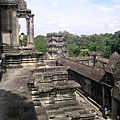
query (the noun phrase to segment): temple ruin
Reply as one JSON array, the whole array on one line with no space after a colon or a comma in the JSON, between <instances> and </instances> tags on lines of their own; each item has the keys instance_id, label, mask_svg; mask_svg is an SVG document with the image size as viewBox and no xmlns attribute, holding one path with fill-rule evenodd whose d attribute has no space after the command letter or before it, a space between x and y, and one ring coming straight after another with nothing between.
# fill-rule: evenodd
<instances>
[{"instance_id":1,"label":"temple ruin","mask_svg":"<svg viewBox=\"0 0 120 120\"><path fill-rule=\"evenodd\" d=\"M7 120L5 119L14 120L61 120L59 119L70 120L89 119L91 120L95 118L96 111L93 106L84 101L79 102L76 98L76 89L81 87L79 83L78 83L73 80L68 79L68 72L69 66L56 66L56 60L58 56L62 56L67 57L67 52L65 40L62 35L54 34L49 34L48 46L52 49L52 52L48 51L48 59L43 59L43 53L36 51L34 47L34 14L31 13L31 10L27 9L27 3L23 0L0 0L0 49L0 56L1 54L0 60L1 66L0 77L1 75L0 84L0 112L0 116L1 120ZM20 18L25 18L27 25L27 46L23 47L19 46L19 26L18 19Z\"/></svg>"},{"instance_id":2,"label":"temple ruin","mask_svg":"<svg viewBox=\"0 0 120 120\"><path fill-rule=\"evenodd\" d=\"M31 10L27 9L27 5L25 1L24 0L18 1L20 0L0 0L0 5L1 15L0 13L1 19L0 17L1 25L1 35L2 39L1 43L15 46L19 46L19 18L24 18L26 19L27 29L27 46L32 47L34 47L34 14L31 13Z\"/></svg>"},{"instance_id":3,"label":"temple ruin","mask_svg":"<svg viewBox=\"0 0 120 120\"><path fill-rule=\"evenodd\" d=\"M0 119L3 120L62 120L94 120L97 112L98 115L98 111L103 110L103 106L107 103L108 106L111 111L111 115L113 119L116 119L117 114L119 114L120 110L119 105L120 107L120 55L115 52L110 59L106 59L102 57L102 53L91 52L90 57L78 58L69 58L68 53L66 47L66 42L64 36L61 34L55 33L51 33L47 34L48 40L48 51L45 59L42 52L35 51L34 42L34 14L32 14L31 10L27 8L27 3L23 0L0 0L0 79ZM25 18L27 27L27 46L23 47L19 46L19 18ZM97 110L96 108L93 104L97 106ZM77 94L80 93L80 95Z\"/></svg>"},{"instance_id":4,"label":"temple ruin","mask_svg":"<svg viewBox=\"0 0 120 120\"><path fill-rule=\"evenodd\" d=\"M59 56L63 57L61 56L67 57L68 56L67 47L66 41L63 35L59 33L49 33L47 34L48 40L48 59L56 59L58 56L61 57Z\"/></svg>"},{"instance_id":5,"label":"temple ruin","mask_svg":"<svg viewBox=\"0 0 120 120\"><path fill-rule=\"evenodd\" d=\"M120 56L118 53L114 52L109 59L102 58L101 55L99 55L97 56L97 53L92 54L96 56L98 57L93 57L91 59L91 55L90 57L69 58L61 57L57 59L57 64L63 66L68 66L70 67L69 71L68 69L69 79L73 79L77 82L80 83L81 86L79 90L83 94L92 102L102 111L103 111L105 105L111 112L111 117L113 120L117 118L115 117L120 114L120 108L117 106L120 106L120 93L119 95L120 87L120 75L119 77L120 71L119 72L120 66Z\"/></svg>"}]
</instances>

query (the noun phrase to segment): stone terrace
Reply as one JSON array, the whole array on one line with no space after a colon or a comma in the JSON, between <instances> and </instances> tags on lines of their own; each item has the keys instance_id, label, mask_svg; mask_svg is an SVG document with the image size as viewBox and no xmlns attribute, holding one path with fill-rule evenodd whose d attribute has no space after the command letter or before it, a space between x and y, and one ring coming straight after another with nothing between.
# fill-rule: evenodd
<instances>
[{"instance_id":1,"label":"stone terrace","mask_svg":"<svg viewBox=\"0 0 120 120\"><path fill-rule=\"evenodd\" d=\"M76 90L76 88L79 88L80 86L79 84L72 80L68 80L68 76L67 69L70 67L62 66L51 66L47 67L41 67L34 69L34 72L33 77L35 78L33 83L28 83L29 89L31 91L32 97L37 113L39 120L41 120L43 117L46 118L53 120L58 120L62 118L66 120L72 119L72 120L76 119L80 119L84 118L88 119L93 119L94 117L95 110L93 107L86 103L87 104L82 103L80 104L76 99L76 95L74 94ZM40 110L41 108L43 111L43 116L39 110ZM89 109L86 109L87 108Z\"/></svg>"}]
</instances>

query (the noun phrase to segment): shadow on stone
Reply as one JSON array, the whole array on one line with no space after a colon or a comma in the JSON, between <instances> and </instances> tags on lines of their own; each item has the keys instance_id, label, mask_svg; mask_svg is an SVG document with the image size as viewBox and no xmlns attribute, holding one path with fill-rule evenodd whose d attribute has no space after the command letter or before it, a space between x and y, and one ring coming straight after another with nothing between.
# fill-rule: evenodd
<instances>
[{"instance_id":1,"label":"shadow on stone","mask_svg":"<svg viewBox=\"0 0 120 120\"><path fill-rule=\"evenodd\" d=\"M26 98L21 96L22 95L11 93L11 91L5 91L4 89L0 89L0 120L37 120L35 111L34 106L32 101Z\"/></svg>"}]
</instances>

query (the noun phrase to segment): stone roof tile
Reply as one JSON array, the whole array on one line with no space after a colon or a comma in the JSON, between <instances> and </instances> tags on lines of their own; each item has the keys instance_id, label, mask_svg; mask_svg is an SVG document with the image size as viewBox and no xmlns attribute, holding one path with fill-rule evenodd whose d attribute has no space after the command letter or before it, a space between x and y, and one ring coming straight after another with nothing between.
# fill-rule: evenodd
<instances>
[{"instance_id":1,"label":"stone roof tile","mask_svg":"<svg viewBox=\"0 0 120 120\"><path fill-rule=\"evenodd\" d=\"M94 67L86 66L88 65L79 64L67 58L58 58L57 61L58 63L64 65L65 66L69 66L71 70L76 71L74 72L80 73L80 74L89 78L98 82L100 82L100 81L103 77L105 73L103 69L102 68Z\"/></svg>"},{"instance_id":2,"label":"stone roof tile","mask_svg":"<svg viewBox=\"0 0 120 120\"><path fill-rule=\"evenodd\" d=\"M110 60L107 64L106 69L107 72L112 72L113 73L115 69L116 63L117 65L118 60L120 60L120 55L116 52L115 52L111 55Z\"/></svg>"}]
</instances>

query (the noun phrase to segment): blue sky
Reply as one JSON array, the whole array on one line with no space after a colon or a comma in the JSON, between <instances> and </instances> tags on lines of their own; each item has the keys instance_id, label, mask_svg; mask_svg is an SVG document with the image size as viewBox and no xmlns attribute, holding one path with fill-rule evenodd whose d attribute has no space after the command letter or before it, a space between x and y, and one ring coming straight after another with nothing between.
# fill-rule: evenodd
<instances>
[{"instance_id":1,"label":"blue sky","mask_svg":"<svg viewBox=\"0 0 120 120\"><path fill-rule=\"evenodd\" d=\"M64 31L65 30L73 34L81 35L82 34L89 35L93 34L108 33L113 33L120 30L120 0L26 0L28 8L29 9L31 9L33 14L35 14L34 20L35 32L35 36L40 35L46 35L47 33L54 32ZM25 20L20 20L21 28L21 32L25 30Z\"/></svg>"}]
</instances>

